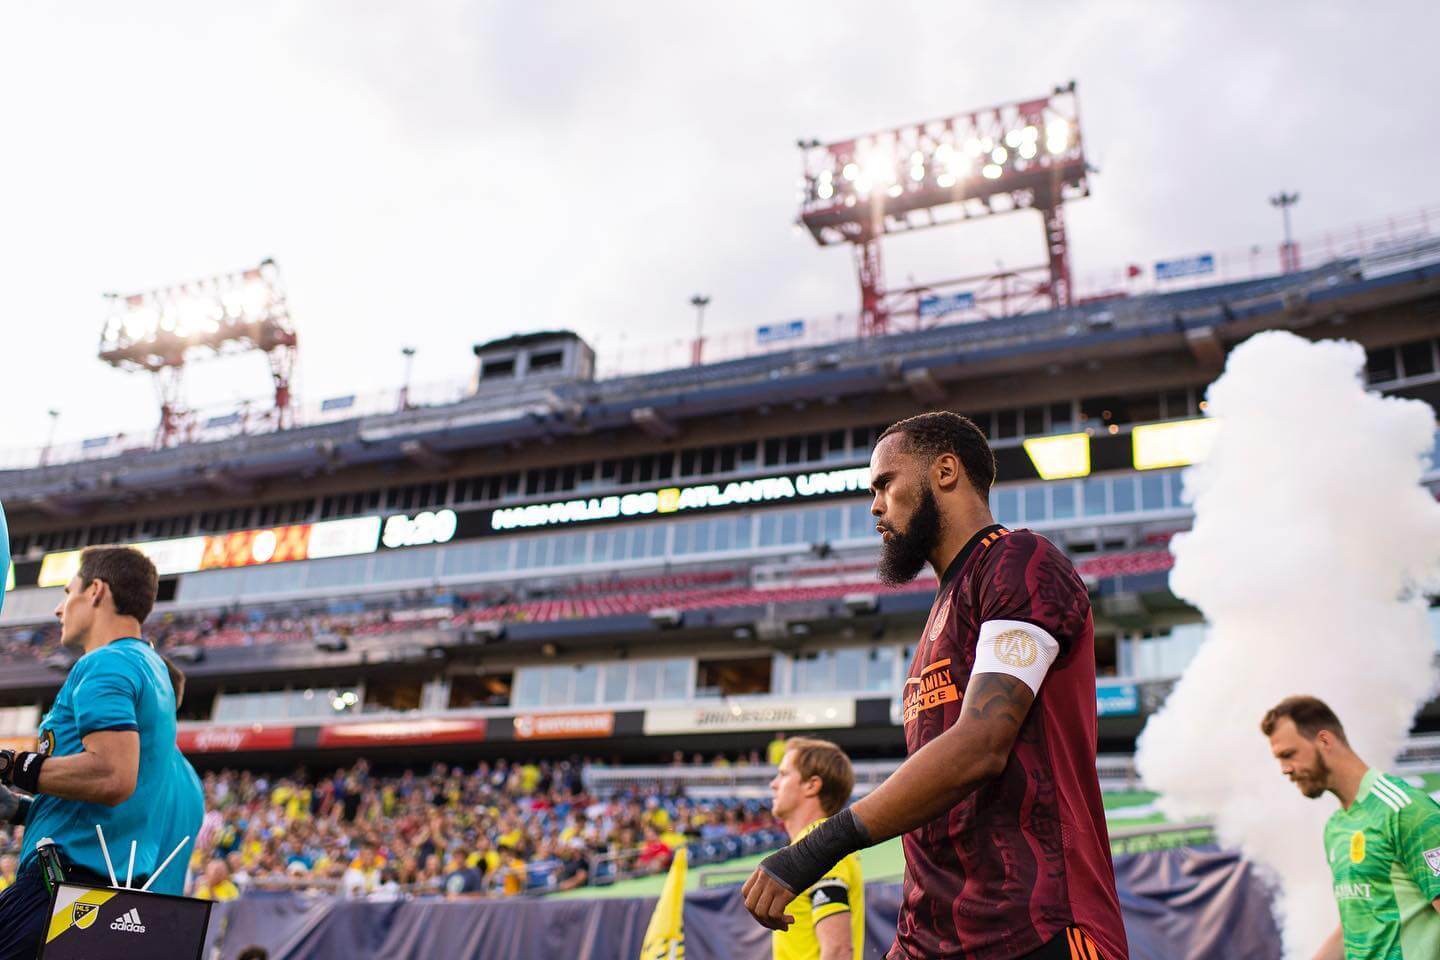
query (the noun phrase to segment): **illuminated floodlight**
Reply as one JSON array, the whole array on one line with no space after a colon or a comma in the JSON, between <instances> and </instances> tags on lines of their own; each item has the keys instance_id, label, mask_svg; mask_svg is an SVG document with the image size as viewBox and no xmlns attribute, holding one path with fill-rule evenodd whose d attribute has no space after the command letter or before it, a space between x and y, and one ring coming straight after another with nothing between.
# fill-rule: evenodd
<instances>
[{"instance_id":1,"label":"illuminated floodlight","mask_svg":"<svg viewBox=\"0 0 1440 960\"><path fill-rule=\"evenodd\" d=\"M1024 439L1023 447L1035 467L1037 473L1043 480L1057 480L1088 476L1091 471L1090 438L1085 432L1045 437Z\"/></svg>"},{"instance_id":2,"label":"illuminated floodlight","mask_svg":"<svg viewBox=\"0 0 1440 960\"><path fill-rule=\"evenodd\" d=\"M799 221L820 245L856 245L861 294L861 331L882 332L891 313L912 312L898 290L887 300L879 245L885 235L967 222L979 217L1022 211L1038 212L1045 221L1047 264L1019 269L1019 273L1046 271L1048 279L1034 281L1027 296L1048 297L1055 308L1071 305L1072 287L1063 220L1059 212L1064 203L1089 195L1088 166L1083 152L1076 87L1072 82L1042 95L830 142L801 138L804 182Z\"/></svg>"},{"instance_id":3,"label":"illuminated floodlight","mask_svg":"<svg viewBox=\"0 0 1440 960\"><path fill-rule=\"evenodd\" d=\"M1046 129L1046 148L1052 154L1061 154L1066 152L1070 146L1071 130L1069 122L1058 118L1048 122Z\"/></svg>"},{"instance_id":4,"label":"illuminated floodlight","mask_svg":"<svg viewBox=\"0 0 1440 960\"><path fill-rule=\"evenodd\" d=\"M160 445L167 445L178 438L186 418L180 386L184 369L190 361L252 350L268 354L276 400L274 414L278 426L293 424L289 382L297 343L277 265L268 259L253 268L135 294L107 295L108 313L102 327L99 358L117 368L156 374L161 396Z\"/></svg>"},{"instance_id":5,"label":"illuminated floodlight","mask_svg":"<svg viewBox=\"0 0 1440 960\"><path fill-rule=\"evenodd\" d=\"M905 126L828 144L802 140L805 162L802 219L822 243L849 242L844 230L837 239L821 233L822 222L872 214L868 208L846 213L852 197L871 199L892 214L896 207L907 210L956 202L952 186L965 182L969 196L983 197L1005 189L1043 189L1055 189L1080 186L1086 173L1079 145L1078 109L1072 86L1056 88L1049 95ZM987 165L1003 167L998 175L993 170L974 180L966 175ZM885 225L885 232L894 232L901 225L896 221ZM898 192L888 189L898 183L906 188ZM1017 159L1026 160L1023 169L1015 166Z\"/></svg>"},{"instance_id":6,"label":"illuminated floodlight","mask_svg":"<svg viewBox=\"0 0 1440 960\"><path fill-rule=\"evenodd\" d=\"M1207 458L1217 437L1221 421L1215 418L1198 418L1187 420L1137 426L1132 431L1132 447L1134 467L1138 470L1145 470L1185 466L1201 462Z\"/></svg>"}]
</instances>

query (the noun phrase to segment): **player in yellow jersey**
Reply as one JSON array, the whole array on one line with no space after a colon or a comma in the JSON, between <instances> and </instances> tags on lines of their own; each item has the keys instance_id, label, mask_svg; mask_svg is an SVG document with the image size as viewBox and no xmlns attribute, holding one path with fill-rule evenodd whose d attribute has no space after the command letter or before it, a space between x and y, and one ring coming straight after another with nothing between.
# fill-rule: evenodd
<instances>
[{"instance_id":1,"label":"player in yellow jersey","mask_svg":"<svg viewBox=\"0 0 1440 960\"><path fill-rule=\"evenodd\" d=\"M794 921L786 930L773 932L773 955L776 960L857 960L862 956L864 935L864 892L858 855L851 853L788 904L786 912ZM785 825L792 844L845 807L854 787L854 773L847 755L833 743L814 739L789 738L771 786L773 814Z\"/></svg>"}]
</instances>

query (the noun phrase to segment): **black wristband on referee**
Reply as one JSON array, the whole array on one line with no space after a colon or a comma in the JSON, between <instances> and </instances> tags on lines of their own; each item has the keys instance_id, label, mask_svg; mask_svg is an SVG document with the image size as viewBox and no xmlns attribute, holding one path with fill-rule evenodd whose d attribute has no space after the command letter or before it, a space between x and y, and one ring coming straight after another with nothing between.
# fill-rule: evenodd
<instances>
[{"instance_id":1,"label":"black wristband on referee","mask_svg":"<svg viewBox=\"0 0 1440 960\"><path fill-rule=\"evenodd\" d=\"M848 807L840 813L826 820L799 841L771 854L760 863L759 868L778 882L793 894L798 894L811 886L845 856L871 845L869 832Z\"/></svg>"},{"instance_id":2,"label":"black wristband on referee","mask_svg":"<svg viewBox=\"0 0 1440 960\"><path fill-rule=\"evenodd\" d=\"M10 784L32 794L39 793L39 778L41 769L48 758L46 755L34 752L24 751L16 754L14 758L14 764L10 774Z\"/></svg>"}]
</instances>

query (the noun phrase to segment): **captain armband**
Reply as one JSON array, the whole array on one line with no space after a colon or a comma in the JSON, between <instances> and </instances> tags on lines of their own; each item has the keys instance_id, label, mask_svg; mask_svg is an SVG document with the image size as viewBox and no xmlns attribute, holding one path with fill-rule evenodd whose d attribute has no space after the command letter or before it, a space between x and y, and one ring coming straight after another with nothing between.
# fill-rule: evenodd
<instances>
[{"instance_id":1,"label":"captain armband","mask_svg":"<svg viewBox=\"0 0 1440 960\"><path fill-rule=\"evenodd\" d=\"M980 625L972 676L987 673L1002 673L1021 679L1036 695L1048 671L1060 653L1060 644L1047 630L1028 622L1013 620L988 620Z\"/></svg>"}]
</instances>

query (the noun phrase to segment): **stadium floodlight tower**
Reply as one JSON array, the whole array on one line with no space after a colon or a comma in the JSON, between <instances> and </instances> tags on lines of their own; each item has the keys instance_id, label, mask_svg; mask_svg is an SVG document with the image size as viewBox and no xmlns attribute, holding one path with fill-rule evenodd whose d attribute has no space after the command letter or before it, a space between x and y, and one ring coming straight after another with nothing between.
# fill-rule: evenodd
<instances>
[{"instance_id":1,"label":"stadium floodlight tower","mask_svg":"<svg viewBox=\"0 0 1440 960\"><path fill-rule=\"evenodd\" d=\"M266 353L274 388L274 407L267 415L279 430L293 425L291 383L297 348L297 337L291 321L277 264L268 259L254 268L132 295L106 294L110 307L101 337L99 358L118 368L155 374L161 405L157 445L166 447L183 439L191 415L183 404L183 376L187 361L254 351Z\"/></svg>"},{"instance_id":2,"label":"stadium floodlight tower","mask_svg":"<svg viewBox=\"0 0 1440 960\"><path fill-rule=\"evenodd\" d=\"M861 289L860 334L885 334L893 316L912 313L924 318L921 300L941 286L969 286L975 309L1004 316L1027 309L1034 300L1047 298L1054 309L1071 305L1072 291L1062 204L1090 193L1074 81L1041 98L1009 103L828 144L800 140L805 162L800 222L822 247L846 242L854 246ZM1039 211L1044 221L1048 263L888 292L884 287L880 243L883 236L1025 209Z\"/></svg>"}]
</instances>

